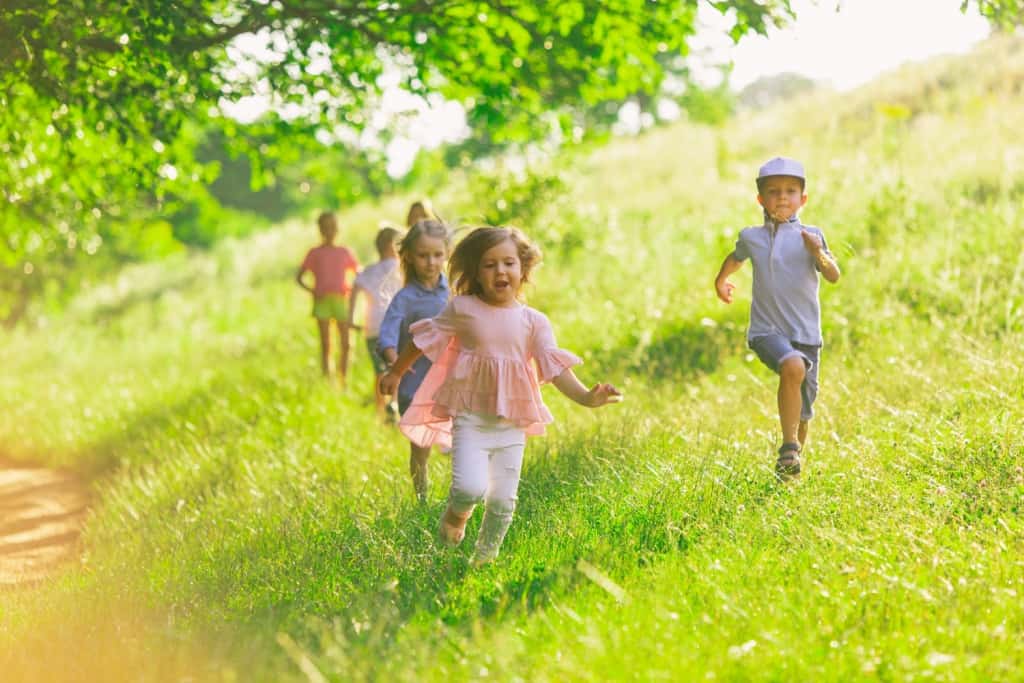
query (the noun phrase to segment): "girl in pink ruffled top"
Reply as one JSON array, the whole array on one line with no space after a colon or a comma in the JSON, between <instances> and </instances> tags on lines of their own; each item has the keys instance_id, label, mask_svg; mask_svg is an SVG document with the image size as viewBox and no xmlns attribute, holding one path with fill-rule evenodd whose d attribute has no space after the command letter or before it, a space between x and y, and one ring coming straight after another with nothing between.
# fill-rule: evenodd
<instances>
[{"instance_id":1,"label":"girl in pink ruffled top","mask_svg":"<svg viewBox=\"0 0 1024 683\"><path fill-rule=\"evenodd\" d=\"M557 346L548 317L520 302L520 291L540 257L540 251L517 229L500 227L479 227L459 243L451 256L449 280L456 295L436 318L421 320L410 327L413 341L381 380L381 393L393 393L402 375L422 353L434 362L399 424L401 431L422 448L435 444L452 449L452 480L448 506L441 519L439 532L444 542L453 546L462 541L466 524L476 504L485 502L485 510L472 562L477 566L494 561L513 516L526 437L543 434L553 417L541 399L539 384L549 382L577 403L596 408L623 398L613 385L601 382L588 390L570 369L582 360Z\"/></svg>"}]
</instances>

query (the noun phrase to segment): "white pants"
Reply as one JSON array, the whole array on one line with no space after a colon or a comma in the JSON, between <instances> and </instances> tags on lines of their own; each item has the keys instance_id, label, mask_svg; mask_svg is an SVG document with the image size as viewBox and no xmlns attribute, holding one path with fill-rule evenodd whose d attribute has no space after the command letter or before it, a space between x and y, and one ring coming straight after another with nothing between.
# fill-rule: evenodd
<instances>
[{"instance_id":1,"label":"white pants","mask_svg":"<svg viewBox=\"0 0 1024 683\"><path fill-rule=\"evenodd\" d=\"M453 422L452 481L450 492L450 505L454 512L464 515L471 512L478 503L485 502L485 510L476 545L476 558L488 560L495 558L513 517L526 439L524 431L513 423L501 418L468 413L458 415Z\"/></svg>"}]
</instances>

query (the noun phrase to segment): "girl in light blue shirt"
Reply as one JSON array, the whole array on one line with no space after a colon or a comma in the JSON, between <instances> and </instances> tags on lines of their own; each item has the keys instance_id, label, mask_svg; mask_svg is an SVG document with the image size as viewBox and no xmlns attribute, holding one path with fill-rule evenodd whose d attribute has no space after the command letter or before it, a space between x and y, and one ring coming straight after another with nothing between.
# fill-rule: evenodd
<instances>
[{"instance_id":1,"label":"girl in light blue shirt","mask_svg":"<svg viewBox=\"0 0 1024 683\"><path fill-rule=\"evenodd\" d=\"M414 224L400 243L399 256L405 284L391 301L381 323L378 345L381 354L389 366L394 363L400 353L410 342L409 326L420 320L437 316L449 301L449 287L443 271L450 251L451 232L443 222L435 219L425 219ZM397 392L399 412L403 414L409 406L415 393L430 367L430 360L423 355L402 379ZM410 441L410 470L416 494L421 501L425 500L428 486L427 463L431 449L418 446Z\"/></svg>"}]
</instances>

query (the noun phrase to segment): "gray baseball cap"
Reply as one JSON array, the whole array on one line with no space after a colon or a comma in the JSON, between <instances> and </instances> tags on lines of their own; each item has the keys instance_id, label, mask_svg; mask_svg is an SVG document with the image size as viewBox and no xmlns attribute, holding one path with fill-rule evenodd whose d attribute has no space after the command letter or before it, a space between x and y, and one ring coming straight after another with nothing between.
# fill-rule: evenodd
<instances>
[{"instance_id":1,"label":"gray baseball cap","mask_svg":"<svg viewBox=\"0 0 1024 683\"><path fill-rule=\"evenodd\" d=\"M772 176L789 176L796 177L806 182L806 177L803 165L798 161L794 159L783 157L775 157L768 161L759 168L757 179L757 184L760 185L761 179Z\"/></svg>"}]
</instances>

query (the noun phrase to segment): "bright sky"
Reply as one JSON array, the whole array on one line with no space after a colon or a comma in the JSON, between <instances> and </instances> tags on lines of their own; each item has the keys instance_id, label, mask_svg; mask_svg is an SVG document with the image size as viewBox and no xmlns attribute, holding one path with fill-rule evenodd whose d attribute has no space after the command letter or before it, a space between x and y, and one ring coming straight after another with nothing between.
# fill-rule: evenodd
<instances>
[{"instance_id":1,"label":"bright sky","mask_svg":"<svg viewBox=\"0 0 1024 683\"><path fill-rule=\"evenodd\" d=\"M730 82L738 90L761 76L793 71L830 84L840 90L847 90L867 82L879 74L909 61L918 61L941 53L963 53L989 35L989 26L973 7L963 13L959 10L962 0L792 0L797 19L784 29L770 31L768 36L745 36L734 46L722 30L723 18L711 9L701 15L711 26L699 36L701 44L709 46L726 61L731 59L735 65Z\"/></svg>"}]
</instances>

